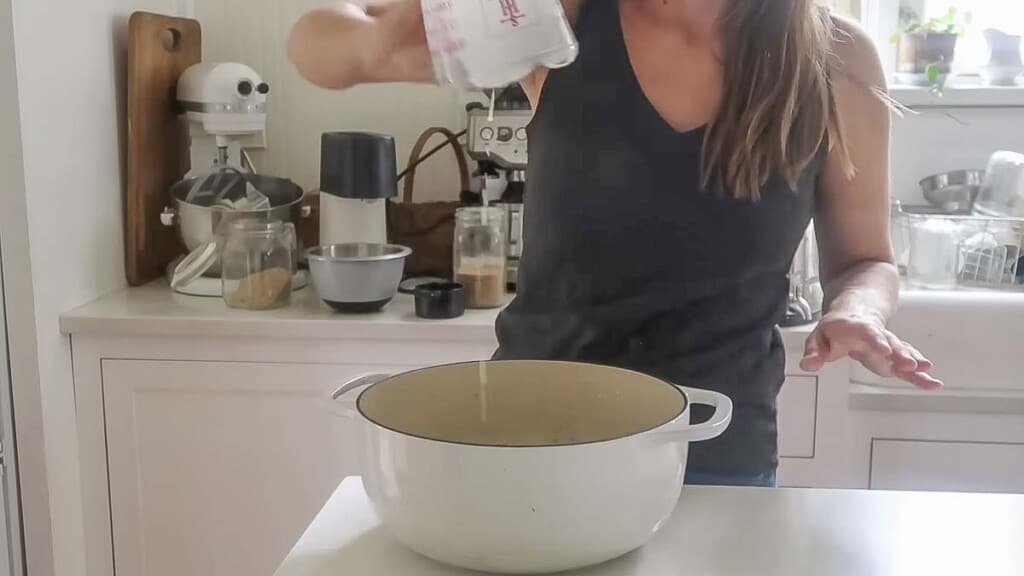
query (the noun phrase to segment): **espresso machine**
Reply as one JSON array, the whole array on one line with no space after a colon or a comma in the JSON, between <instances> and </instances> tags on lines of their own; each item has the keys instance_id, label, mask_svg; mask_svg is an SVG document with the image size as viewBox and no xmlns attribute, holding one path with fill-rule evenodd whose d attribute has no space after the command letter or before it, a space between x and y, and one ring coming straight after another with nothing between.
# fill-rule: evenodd
<instances>
[{"instance_id":1,"label":"espresso machine","mask_svg":"<svg viewBox=\"0 0 1024 576\"><path fill-rule=\"evenodd\" d=\"M523 202L528 156L527 126L533 115L527 95L517 84L492 95L493 102L486 104L475 102L467 105L468 128L467 133L467 154L478 164L473 176L474 191L479 193L485 203L502 206L506 211L508 222L508 284L515 287L523 244Z\"/></svg>"}]
</instances>

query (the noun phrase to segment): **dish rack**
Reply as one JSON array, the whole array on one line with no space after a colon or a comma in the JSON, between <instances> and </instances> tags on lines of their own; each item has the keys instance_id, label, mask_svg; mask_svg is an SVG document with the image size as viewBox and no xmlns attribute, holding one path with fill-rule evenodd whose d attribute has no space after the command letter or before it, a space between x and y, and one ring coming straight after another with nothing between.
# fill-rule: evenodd
<instances>
[{"instance_id":1,"label":"dish rack","mask_svg":"<svg viewBox=\"0 0 1024 576\"><path fill-rule=\"evenodd\" d=\"M928 206L906 206L896 202L893 211L893 242L900 271L910 282L924 287L943 288L959 287L1003 290L1024 290L1024 219L967 215L952 215ZM922 281L915 278L915 271L923 268L933 270L945 270L948 277L937 285L930 285L934 277ZM914 232L925 228L931 233L927 236ZM930 242L930 246L922 246L922 237ZM920 259L932 259L923 266ZM936 259L945 260L935 264Z\"/></svg>"}]
</instances>

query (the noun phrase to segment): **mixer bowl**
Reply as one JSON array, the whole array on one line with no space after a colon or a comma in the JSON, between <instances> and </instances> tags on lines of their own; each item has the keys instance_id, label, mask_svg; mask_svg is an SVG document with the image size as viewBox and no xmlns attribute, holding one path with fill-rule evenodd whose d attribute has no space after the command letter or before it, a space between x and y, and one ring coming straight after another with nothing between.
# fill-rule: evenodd
<instances>
[{"instance_id":1,"label":"mixer bowl","mask_svg":"<svg viewBox=\"0 0 1024 576\"><path fill-rule=\"evenodd\" d=\"M216 240L217 231L221 225L240 220L253 220L290 222L297 225L303 216L302 202L304 194L301 188L290 180L267 176L251 175L250 179L258 190L269 198L271 206L270 210L229 210L219 207L185 202L196 179L183 180L171 188L171 194L176 207L165 209L163 221L165 225L176 225L181 239L189 252ZM229 197L245 196L245 181L240 180L237 185L238 191L233 190L228 193ZM221 268L219 260L206 271L205 276L219 277Z\"/></svg>"}]
</instances>

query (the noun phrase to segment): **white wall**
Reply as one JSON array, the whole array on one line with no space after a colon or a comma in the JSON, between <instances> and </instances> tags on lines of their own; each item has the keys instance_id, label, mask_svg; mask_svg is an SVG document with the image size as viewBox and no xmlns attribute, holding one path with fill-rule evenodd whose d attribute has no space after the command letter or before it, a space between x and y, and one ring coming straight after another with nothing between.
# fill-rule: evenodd
<instances>
[{"instance_id":1,"label":"white wall","mask_svg":"<svg viewBox=\"0 0 1024 576\"><path fill-rule=\"evenodd\" d=\"M327 130L368 130L389 133L396 136L400 165L404 165L409 151L419 134L430 126L462 127L466 123L458 92L433 86L409 85L365 86L342 92L323 91L305 82L286 59L286 41L291 25L306 11L325 4L325 0L194 0L195 14L204 27L204 59L211 61L238 61L253 66L271 85L269 112L268 151L253 155L259 171L293 179L307 190L317 189L319 180L320 135ZM425 165L417 180L417 198L457 198L458 182L453 173L454 162L447 153Z\"/></svg>"},{"instance_id":2,"label":"white wall","mask_svg":"<svg viewBox=\"0 0 1024 576\"><path fill-rule=\"evenodd\" d=\"M925 109L894 121L892 163L894 197L909 203L919 204L925 202L917 183L928 175L961 169L984 169L992 152L1002 149L1024 152L1024 108L981 108L975 109L951 108L947 109Z\"/></svg>"},{"instance_id":3,"label":"white wall","mask_svg":"<svg viewBox=\"0 0 1024 576\"><path fill-rule=\"evenodd\" d=\"M0 173L4 181L0 189L0 247L5 272L3 289L6 302L13 403L16 411L17 458L23 525L22 529L26 544L24 566L35 576L53 575L51 524L44 446L33 292L29 251L29 238L19 120L19 106L10 0L0 0Z\"/></svg>"},{"instance_id":4,"label":"white wall","mask_svg":"<svg viewBox=\"0 0 1024 576\"><path fill-rule=\"evenodd\" d=\"M54 572L57 576L84 574L84 548L74 401L69 344L58 330L58 314L124 286L122 227L122 152L124 144L124 75L127 17L134 8L173 13L182 7L178 0L12 0L24 175L24 196L27 219L33 298L20 302L34 312L43 431L52 534Z\"/></svg>"}]
</instances>

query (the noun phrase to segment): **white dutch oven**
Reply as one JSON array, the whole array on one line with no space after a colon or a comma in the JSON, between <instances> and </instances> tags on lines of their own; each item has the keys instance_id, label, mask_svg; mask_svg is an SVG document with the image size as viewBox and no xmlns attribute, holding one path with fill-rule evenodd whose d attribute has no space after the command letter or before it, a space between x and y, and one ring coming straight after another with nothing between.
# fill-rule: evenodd
<instances>
[{"instance_id":1,"label":"white dutch oven","mask_svg":"<svg viewBox=\"0 0 1024 576\"><path fill-rule=\"evenodd\" d=\"M646 544L675 509L682 487L689 443L719 436L731 422L732 404L728 397L714 392L679 388L650 376L614 368L562 362L508 361L446 365L393 376L365 376L345 385L334 394L343 412L359 420L363 485L382 521L400 541L421 554L444 563L480 571L506 573L547 573L589 566L618 557ZM693 403L714 406L714 415L706 422L691 426L689 406Z\"/></svg>"}]
</instances>

